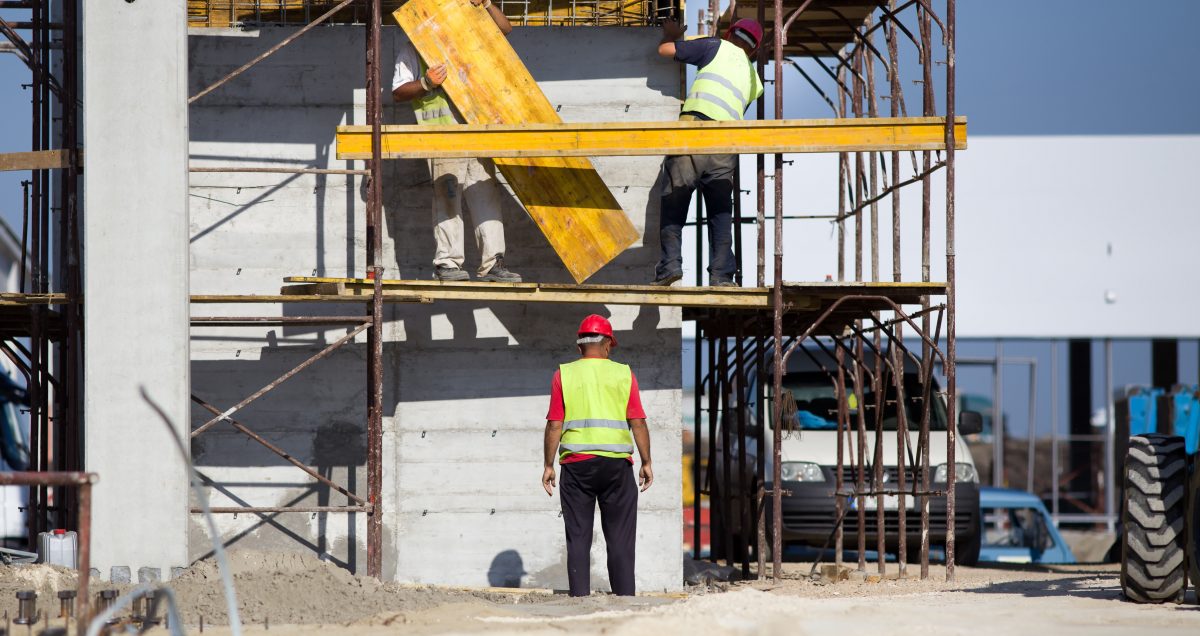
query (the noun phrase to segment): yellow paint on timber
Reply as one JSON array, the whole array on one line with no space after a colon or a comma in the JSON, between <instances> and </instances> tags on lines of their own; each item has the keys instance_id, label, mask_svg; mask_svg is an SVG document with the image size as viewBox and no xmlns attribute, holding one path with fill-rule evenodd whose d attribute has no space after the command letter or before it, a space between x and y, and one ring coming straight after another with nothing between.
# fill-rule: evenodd
<instances>
[{"instance_id":1,"label":"yellow paint on timber","mask_svg":"<svg viewBox=\"0 0 1200 636\"><path fill-rule=\"evenodd\" d=\"M793 120L637 122L498 125L384 126L382 142L384 158L598 156L701 154L812 153L820 152L944 150L945 146L945 119L937 117ZM337 129L337 158L345 160L364 159L370 157L370 126L342 126ZM967 126L965 117L955 118L955 149L966 149Z\"/></svg>"},{"instance_id":2,"label":"yellow paint on timber","mask_svg":"<svg viewBox=\"0 0 1200 636\"><path fill-rule=\"evenodd\" d=\"M561 123L557 113L487 12L471 5L469 0L409 0L393 14L428 66L445 63L449 72L443 88L467 124ZM584 281L638 240L638 232L587 158L546 158L496 159L495 164L577 283Z\"/></svg>"}]
</instances>

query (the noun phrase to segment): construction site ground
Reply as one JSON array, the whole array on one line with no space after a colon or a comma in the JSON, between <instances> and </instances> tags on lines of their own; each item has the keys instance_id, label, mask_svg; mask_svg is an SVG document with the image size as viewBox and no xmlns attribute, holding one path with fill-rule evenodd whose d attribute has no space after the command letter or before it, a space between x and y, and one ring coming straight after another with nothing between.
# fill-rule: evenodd
<instances>
[{"instance_id":1,"label":"construction site ground","mask_svg":"<svg viewBox=\"0 0 1200 636\"><path fill-rule=\"evenodd\" d=\"M394 633L398 628L414 634L471 633L578 634L828 634L930 633L943 634L1124 634L1151 629L1157 634L1195 634L1200 628L1200 607L1190 593L1183 605L1136 605L1121 598L1117 566L1091 565L1044 568L958 568L956 583L945 583L943 567L933 565L929 580L895 580L896 564L889 564L890 577L870 582L821 583L807 578L811 564L787 563L781 584L762 581L690 587L682 594L650 594L629 599L600 594L573 599L561 593L453 589L377 582L305 555L234 552L230 557L245 632L315 633L347 635ZM212 560L194 564L172 583L188 633L198 633L203 618L205 633L229 634L224 599L217 570ZM32 588L39 592L39 610L57 615L57 589L74 589L74 572L46 566L0 566L0 610L16 616L15 591ZM97 581L92 589L114 587Z\"/></svg>"}]
</instances>

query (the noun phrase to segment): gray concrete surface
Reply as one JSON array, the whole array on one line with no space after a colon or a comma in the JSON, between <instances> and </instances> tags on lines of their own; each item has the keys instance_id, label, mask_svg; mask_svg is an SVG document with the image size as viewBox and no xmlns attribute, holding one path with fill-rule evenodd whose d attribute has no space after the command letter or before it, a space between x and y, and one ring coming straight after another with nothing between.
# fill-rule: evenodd
<instances>
[{"instance_id":1,"label":"gray concrete surface","mask_svg":"<svg viewBox=\"0 0 1200 636\"><path fill-rule=\"evenodd\" d=\"M441 303L422 306L388 306L385 351L384 489L385 577L403 581L479 586L508 585L566 587L564 537L557 502L539 489L541 436L552 371L574 357L574 329L586 313L610 314L621 343L615 358L634 366L652 425L657 484L640 501L638 577L643 590L681 587L680 314L674 309L506 304ZM192 293L274 293L287 275L361 276L364 271L364 189L360 178L245 174L195 174L191 183ZM193 165L270 165L348 167L334 158L333 129L340 123L363 123L362 28L319 28L192 107L191 154ZM679 67L653 57L658 35L653 29L517 28L511 41L563 118L571 121L670 120L678 113ZM365 493L365 338L360 338L241 412L242 421L331 478ZM346 332L344 328L193 329L193 389L221 408L231 405ZM219 427L197 438L193 451L201 472L214 481L214 505L341 504L345 498L310 483L304 475L229 428ZM356 572L365 570L365 519L362 515L285 513L221 518L222 531L231 547L309 551ZM385 161L385 276L428 279L432 274L429 172L423 161ZM286 29L190 36L190 86L194 92L287 35ZM603 158L595 165L638 228L657 228L656 158ZM509 266L535 282L567 282L571 279L545 240L515 200L505 206ZM647 241L634 246L591 280L604 283L647 281L657 257L656 229ZM359 306L258 306L259 313L297 315L352 313ZM193 518L189 555L202 558L209 552L197 518ZM592 565L598 589L607 589L599 527ZM412 123L411 108L387 100L386 122ZM388 83L400 31L385 28ZM246 307L199 307L213 315L246 313ZM478 262L478 252L468 239L467 270ZM192 423L208 419L196 408Z\"/></svg>"},{"instance_id":2,"label":"gray concrete surface","mask_svg":"<svg viewBox=\"0 0 1200 636\"><path fill-rule=\"evenodd\" d=\"M124 572L149 567L165 570L187 563L187 482L185 466L165 426L139 394L142 389L173 419L178 431L187 431L189 377L187 215L187 141L185 9L182 3L138 2L103 2L83 5L83 144L90 158L84 174L84 296L88 299L85 315L85 428L86 468L101 475L94 492L92 565L107 579L115 566Z\"/></svg>"}]
</instances>

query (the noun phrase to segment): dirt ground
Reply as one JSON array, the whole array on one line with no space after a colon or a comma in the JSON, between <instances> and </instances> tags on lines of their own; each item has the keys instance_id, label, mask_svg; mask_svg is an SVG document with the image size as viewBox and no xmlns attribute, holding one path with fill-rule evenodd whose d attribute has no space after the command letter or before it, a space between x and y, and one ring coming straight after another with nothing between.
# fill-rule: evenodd
<instances>
[{"instance_id":1,"label":"dirt ground","mask_svg":"<svg viewBox=\"0 0 1200 636\"><path fill-rule=\"evenodd\" d=\"M1122 600L1115 566L1076 566L1045 569L959 567L956 583L945 583L943 568L933 565L929 580L895 580L896 564L889 564L890 577L874 582L819 583L808 579L809 564L786 563L783 582L762 581L689 588L688 593L619 598L601 595L576 600L559 593L474 591L380 583L361 578L307 556L240 552L231 555L241 616L246 632L315 633L351 636L393 633L398 629L415 634L557 634L567 631L585 634L829 634L929 633L938 634L1121 634L1153 630L1154 634L1197 633L1200 628L1200 606L1190 594L1184 605L1141 606ZM189 633L197 633L203 617L205 633L228 634L222 593L214 564L201 561L172 583ZM74 587L72 572L41 566L0 566L0 609L15 617L17 589L38 589L40 609L57 613L56 590Z\"/></svg>"}]
</instances>

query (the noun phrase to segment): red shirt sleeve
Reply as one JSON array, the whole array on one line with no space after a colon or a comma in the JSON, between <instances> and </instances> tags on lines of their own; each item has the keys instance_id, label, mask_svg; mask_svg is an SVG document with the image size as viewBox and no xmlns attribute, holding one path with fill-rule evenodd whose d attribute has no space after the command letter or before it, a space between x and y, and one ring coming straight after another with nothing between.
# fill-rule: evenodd
<instances>
[{"instance_id":1,"label":"red shirt sleeve","mask_svg":"<svg viewBox=\"0 0 1200 636\"><path fill-rule=\"evenodd\" d=\"M644 419L646 416L640 398L640 394L636 375L631 373L631 386L629 400L627 406L627 419Z\"/></svg>"},{"instance_id":2,"label":"red shirt sleeve","mask_svg":"<svg viewBox=\"0 0 1200 636\"><path fill-rule=\"evenodd\" d=\"M550 402L546 420L561 421L565 419L565 408L562 387L560 370L556 370L552 380Z\"/></svg>"}]
</instances>

